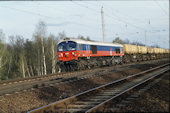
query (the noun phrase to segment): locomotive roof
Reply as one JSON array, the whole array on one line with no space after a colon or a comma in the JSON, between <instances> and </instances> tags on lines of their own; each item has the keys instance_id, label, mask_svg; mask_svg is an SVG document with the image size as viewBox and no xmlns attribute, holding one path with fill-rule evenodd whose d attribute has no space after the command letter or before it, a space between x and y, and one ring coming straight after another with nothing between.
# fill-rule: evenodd
<instances>
[{"instance_id":1,"label":"locomotive roof","mask_svg":"<svg viewBox=\"0 0 170 113\"><path fill-rule=\"evenodd\" d=\"M73 41L79 44L83 44L96 45L108 46L112 46L123 47L123 45L118 43L102 42L98 41L88 41L80 39L72 38L66 38L62 39L62 40L58 42L58 44L64 41Z\"/></svg>"}]
</instances>

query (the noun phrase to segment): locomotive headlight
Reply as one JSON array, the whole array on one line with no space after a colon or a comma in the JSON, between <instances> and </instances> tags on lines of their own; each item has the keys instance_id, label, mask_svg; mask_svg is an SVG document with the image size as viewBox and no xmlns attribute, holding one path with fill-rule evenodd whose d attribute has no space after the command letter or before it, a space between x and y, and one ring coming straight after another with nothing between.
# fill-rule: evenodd
<instances>
[{"instance_id":1,"label":"locomotive headlight","mask_svg":"<svg viewBox=\"0 0 170 113\"><path fill-rule=\"evenodd\" d=\"M73 56L77 56L76 52L72 52Z\"/></svg>"},{"instance_id":2,"label":"locomotive headlight","mask_svg":"<svg viewBox=\"0 0 170 113\"><path fill-rule=\"evenodd\" d=\"M77 56L77 52L76 53L75 51L74 56Z\"/></svg>"},{"instance_id":3,"label":"locomotive headlight","mask_svg":"<svg viewBox=\"0 0 170 113\"><path fill-rule=\"evenodd\" d=\"M59 54L62 56L60 57L63 57L63 53Z\"/></svg>"},{"instance_id":4,"label":"locomotive headlight","mask_svg":"<svg viewBox=\"0 0 170 113\"><path fill-rule=\"evenodd\" d=\"M63 57L63 54L61 53L59 53L59 57Z\"/></svg>"}]
</instances>

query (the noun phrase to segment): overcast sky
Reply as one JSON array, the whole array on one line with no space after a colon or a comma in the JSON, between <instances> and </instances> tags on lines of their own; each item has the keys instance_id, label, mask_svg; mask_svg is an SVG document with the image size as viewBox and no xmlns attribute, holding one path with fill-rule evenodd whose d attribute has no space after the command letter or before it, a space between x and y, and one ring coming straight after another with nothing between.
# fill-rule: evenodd
<instances>
[{"instance_id":1,"label":"overcast sky","mask_svg":"<svg viewBox=\"0 0 170 113\"><path fill-rule=\"evenodd\" d=\"M169 48L169 0L153 1L147 1L141 0L143 1L27 1L23 2L15 1L8 2L2 1L0 3L0 30L1 28L7 37L11 35L21 35L25 38L32 39L32 35L35 30L35 26L39 20L43 20L47 25L47 29L48 33L52 33L56 35L60 32L64 31L68 37L77 37L79 34L85 36L89 36L93 40L102 41L102 36L101 13L101 8L103 5L104 11L104 18L106 39L104 40L107 42L112 42L115 37L119 37L122 39L128 39L131 41L136 41L140 42L145 43L145 30L146 32L146 45L159 45L160 47ZM6 40L8 43L8 38Z\"/></svg>"}]
</instances>

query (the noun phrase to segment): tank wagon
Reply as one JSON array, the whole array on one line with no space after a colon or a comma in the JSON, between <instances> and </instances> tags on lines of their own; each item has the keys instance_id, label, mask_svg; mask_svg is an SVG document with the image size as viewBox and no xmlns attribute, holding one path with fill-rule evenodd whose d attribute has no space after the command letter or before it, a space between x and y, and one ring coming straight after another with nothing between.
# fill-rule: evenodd
<instances>
[{"instance_id":1,"label":"tank wagon","mask_svg":"<svg viewBox=\"0 0 170 113\"><path fill-rule=\"evenodd\" d=\"M123 44L124 48L124 53L125 53L123 57L124 63L134 62L143 61L157 59L161 58L168 57L169 53L169 50L167 49L159 48L155 48L143 46L140 46L128 44Z\"/></svg>"},{"instance_id":2,"label":"tank wagon","mask_svg":"<svg viewBox=\"0 0 170 113\"><path fill-rule=\"evenodd\" d=\"M124 56L123 45L116 43L111 43L92 41L87 41L79 39L69 38L65 38L58 43L58 47L57 54L59 62L58 63L62 71L66 71L79 69L80 70L88 68L97 67L104 65L107 65L116 64L122 63L122 57Z\"/></svg>"},{"instance_id":3,"label":"tank wagon","mask_svg":"<svg viewBox=\"0 0 170 113\"><path fill-rule=\"evenodd\" d=\"M61 71L81 70L85 69L89 69L95 67L100 67L104 65L112 65L125 63L136 62L157 59L167 57L169 56L169 49L155 48L148 47L144 46L140 46L128 44L123 44L102 42L92 41L87 41L79 39L70 38L66 38L58 42L57 52L58 60L57 64L58 63L60 67Z\"/></svg>"},{"instance_id":4,"label":"tank wagon","mask_svg":"<svg viewBox=\"0 0 170 113\"><path fill-rule=\"evenodd\" d=\"M140 46L128 44L123 44L125 53L124 58L124 62L131 62L144 61L148 59L148 54L147 56L148 48L144 46Z\"/></svg>"}]
</instances>

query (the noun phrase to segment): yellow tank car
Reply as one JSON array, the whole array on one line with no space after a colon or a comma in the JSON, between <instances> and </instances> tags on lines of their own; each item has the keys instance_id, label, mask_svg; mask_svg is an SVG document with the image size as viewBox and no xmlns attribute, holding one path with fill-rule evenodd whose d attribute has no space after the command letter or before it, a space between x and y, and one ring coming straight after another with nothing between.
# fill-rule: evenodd
<instances>
[{"instance_id":1,"label":"yellow tank car","mask_svg":"<svg viewBox=\"0 0 170 113\"><path fill-rule=\"evenodd\" d=\"M137 54L138 52L138 47L136 45L124 44L123 45L125 54Z\"/></svg>"},{"instance_id":2,"label":"yellow tank car","mask_svg":"<svg viewBox=\"0 0 170 113\"><path fill-rule=\"evenodd\" d=\"M146 54L147 52L147 47L145 46L138 46L138 52L141 54Z\"/></svg>"},{"instance_id":3,"label":"yellow tank car","mask_svg":"<svg viewBox=\"0 0 170 113\"><path fill-rule=\"evenodd\" d=\"M169 51L170 51L169 49L166 49L166 53L170 53Z\"/></svg>"},{"instance_id":4,"label":"yellow tank car","mask_svg":"<svg viewBox=\"0 0 170 113\"><path fill-rule=\"evenodd\" d=\"M165 49L165 53L168 53L168 49Z\"/></svg>"},{"instance_id":5,"label":"yellow tank car","mask_svg":"<svg viewBox=\"0 0 170 113\"><path fill-rule=\"evenodd\" d=\"M163 54L167 53L166 52L165 49L161 49L163 50Z\"/></svg>"},{"instance_id":6,"label":"yellow tank car","mask_svg":"<svg viewBox=\"0 0 170 113\"><path fill-rule=\"evenodd\" d=\"M154 48L154 53L157 54L159 53L159 48Z\"/></svg>"},{"instance_id":7,"label":"yellow tank car","mask_svg":"<svg viewBox=\"0 0 170 113\"><path fill-rule=\"evenodd\" d=\"M165 53L168 53L169 50L167 49L165 49Z\"/></svg>"},{"instance_id":8,"label":"yellow tank car","mask_svg":"<svg viewBox=\"0 0 170 113\"><path fill-rule=\"evenodd\" d=\"M162 48L159 48L159 53L162 54Z\"/></svg>"},{"instance_id":9,"label":"yellow tank car","mask_svg":"<svg viewBox=\"0 0 170 113\"><path fill-rule=\"evenodd\" d=\"M165 53L164 52L164 49L162 47L161 49L161 54Z\"/></svg>"},{"instance_id":10,"label":"yellow tank car","mask_svg":"<svg viewBox=\"0 0 170 113\"><path fill-rule=\"evenodd\" d=\"M162 54L162 48L159 48L159 53Z\"/></svg>"},{"instance_id":11,"label":"yellow tank car","mask_svg":"<svg viewBox=\"0 0 170 113\"><path fill-rule=\"evenodd\" d=\"M164 53L166 53L166 49L164 49Z\"/></svg>"},{"instance_id":12,"label":"yellow tank car","mask_svg":"<svg viewBox=\"0 0 170 113\"><path fill-rule=\"evenodd\" d=\"M148 47L147 46L147 50L149 54L153 54L154 52L154 48Z\"/></svg>"}]
</instances>

